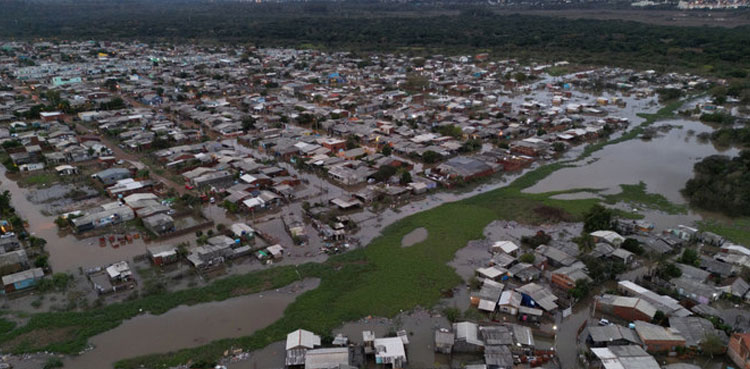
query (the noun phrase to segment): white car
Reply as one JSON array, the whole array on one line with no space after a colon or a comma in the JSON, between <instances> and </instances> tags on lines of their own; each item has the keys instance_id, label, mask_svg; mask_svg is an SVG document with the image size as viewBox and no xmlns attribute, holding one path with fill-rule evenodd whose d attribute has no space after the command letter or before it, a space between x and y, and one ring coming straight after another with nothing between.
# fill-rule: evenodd
<instances>
[{"instance_id":1,"label":"white car","mask_svg":"<svg viewBox=\"0 0 750 369\"><path fill-rule=\"evenodd\" d=\"M601 326L606 326L612 324L609 320L605 319L600 319L599 324Z\"/></svg>"}]
</instances>

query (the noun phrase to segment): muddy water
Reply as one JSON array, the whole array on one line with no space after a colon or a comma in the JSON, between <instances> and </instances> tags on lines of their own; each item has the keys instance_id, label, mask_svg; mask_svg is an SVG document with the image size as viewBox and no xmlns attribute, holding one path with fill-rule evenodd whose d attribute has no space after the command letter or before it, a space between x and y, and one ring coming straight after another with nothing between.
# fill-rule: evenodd
<instances>
[{"instance_id":1,"label":"muddy water","mask_svg":"<svg viewBox=\"0 0 750 369\"><path fill-rule=\"evenodd\" d=\"M409 247L426 240L428 236L428 232L426 228L421 227L415 229L402 237L401 244L402 247Z\"/></svg>"},{"instance_id":2,"label":"muddy water","mask_svg":"<svg viewBox=\"0 0 750 369\"><path fill-rule=\"evenodd\" d=\"M12 195L12 202L17 211L29 224L28 230L32 235L43 238L47 241L46 248L50 255L49 262L54 271L59 272L71 271L80 268L89 268L106 265L122 260L127 260L137 255L145 254L147 245L142 239L135 240L131 243L125 244L116 249L107 243L107 247L100 247L98 237L80 239L69 233L60 233L54 222L55 217L42 214L44 205L35 204L27 199L27 194L33 190L24 189L17 186L15 182L5 177L6 168L0 165L0 191L9 191ZM174 244L184 241L195 239L193 234L162 241L149 243L155 245L163 243ZM122 233L126 230L121 225L112 227L112 234Z\"/></svg>"},{"instance_id":3,"label":"muddy water","mask_svg":"<svg viewBox=\"0 0 750 369\"><path fill-rule=\"evenodd\" d=\"M66 367L85 369L99 369L108 367L117 360L155 353L162 353L179 349L204 345L218 339L245 336L269 325L281 317L285 308L302 293L316 288L320 281L315 279L308 279L277 290L192 306L181 306L157 316L146 314L128 320L116 328L91 338L90 343L96 348L79 356L66 359Z\"/></svg>"},{"instance_id":4,"label":"muddy water","mask_svg":"<svg viewBox=\"0 0 750 369\"><path fill-rule=\"evenodd\" d=\"M642 181L647 184L647 191L661 194L671 201L677 203L686 203L679 191L684 187L685 182L693 176L693 167L695 163L708 156L718 154L733 156L738 153L738 149L719 150L709 143L700 142L696 136L703 132L712 132L711 128L699 122L679 119L659 122L658 126L673 125L682 127L663 132L649 141L636 139L609 146L593 154L587 165L559 170L525 191L534 193L581 188L590 188L605 189L607 194L620 192L619 184L636 184Z\"/></svg>"}]
</instances>

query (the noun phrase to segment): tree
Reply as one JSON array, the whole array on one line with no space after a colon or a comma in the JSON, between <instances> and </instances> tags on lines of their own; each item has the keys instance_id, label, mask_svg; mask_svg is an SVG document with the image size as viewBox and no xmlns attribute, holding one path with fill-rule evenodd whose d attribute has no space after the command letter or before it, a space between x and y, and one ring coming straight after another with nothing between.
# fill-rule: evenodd
<instances>
[{"instance_id":1,"label":"tree","mask_svg":"<svg viewBox=\"0 0 750 369\"><path fill-rule=\"evenodd\" d=\"M422 159L424 162L429 164L434 163L440 160L440 155L434 151L428 150L422 154Z\"/></svg>"},{"instance_id":2,"label":"tree","mask_svg":"<svg viewBox=\"0 0 750 369\"><path fill-rule=\"evenodd\" d=\"M390 145L389 144L385 144L381 150L381 154L385 156L390 156L392 153L392 149Z\"/></svg>"},{"instance_id":3,"label":"tree","mask_svg":"<svg viewBox=\"0 0 750 369\"><path fill-rule=\"evenodd\" d=\"M580 252L584 253L588 253L592 251L595 246L595 242L593 237L589 234L584 232L580 236L573 239L573 240L578 246Z\"/></svg>"},{"instance_id":4,"label":"tree","mask_svg":"<svg viewBox=\"0 0 750 369\"><path fill-rule=\"evenodd\" d=\"M633 253L637 255L642 255L645 251L638 240L631 238L626 238L623 242L621 246L621 248L622 248Z\"/></svg>"},{"instance_id":5,"label":"tree","mask_svg":"<svg viewBox=\"0 0 750 369\"><path fill-rule=\"evenodd\" d=\"M535 260L535 255L532 253L525 253L519 257L519 261L523 263L533 264Z\"/></svg>"},{"instance_id":6,"label":"tree","mask_svg":"<svg viewBox=\"0 0 750 369\"><path fill-rule=\"evenodd\" d=\"M714 355L719 355L725 352L726 347L720 338L715 334L707 333L704 338L700 343L700 347L704 354L708 354L712 359Z\"/></svg>"},{"instance_id":7,"label":"tree","mask_svg":"<svg viewBox=\"0 0 750 369\"><path fill-rule=\"evenodd\" d=\"M559 153L563 152L565 151L567 147L565 144L566 143L561 142L557 141L559 142L554 142L552 146L554 152Z\"/></svg>"},{"instance_id":8,"label":"tree","mask_svg":"<svg viewBox=\"0 0 750 369\"><path fill-rule=\"evenodd\" d=\"M547 234L543 231L539 230L535 235L531 236L521 236L521 242L522 244L532 248L535 248L543 244L547 244L551 241L552 237Z\"/></svg>"},{"instance_id":9,"label":"tree","mask_svg":"<svg viewBox=\"0 0 750 369\"><path fill-rule=\"evenodd\" d=\"M453 323L454 322L458 321L461 317L461 312L458 308L452 307L448 307L443 310L443 314L449 322Z\"/></svg>"},{"instance_id":10,"label":"tree","mask_svg":"<svg viewBox=\"0 0 750 369\"><path fill-rule=\"evenodd\" d=\"M255 126L256 120L251 116L247 116L242 119L242 130L246 132L255 128Z\"/></svg>"},{"instance_id":11,"label":"tree","mask_svg":"<svg viewBox=\"0 0 750 369\"><path fill-rule=\"evenodd\" d=\"M665 280L669 280L673 278L677 278L682 275L682 271L674 264L665 262L660 265L657 269L657 275L661 278Z\"/></svg>"},{"instance_id":12,"label":"tree","mask_svg":"<svg viewBox=\"0 0 750 369\"><path fill-rule=\"evenodd\" d=\"M377 173L372 174L371 177L372 178L379 182L383 182L388 180L391 177L397 173L397 169L395 167L388 165L383 165L375 172Z\"/></svg>"},{"instance_id":13,"label":"tree","mask_svg":"<svg viewBox=\"0 0 750 369\"><path fill-rule=\"evenodd\" d=\"M687 248L686 248L678 260L681 263L688 265L695 266L699 266L700 262L697 251L693 249Z\"/></svg>"},{"instance_id":14,"label":"tree","mask_svg":"<svg viewBox=\"0 0 750 369\"><path fill-rule=\"evenodd\" d=\"M409 172L409 171L404 170L401 175L399 181L399 183L403 186L407 185L412 182L412 178L410 173Z\"/></svg>"},{"instance_id":15,"label":"tree","mask_svg":"<svg viewBox=\"0 0 750 369\"><path fill-rule=\"evenodd\" d=\"M654 315L652 319L652 323L655 324L660 325L664 325L667 320L666 314L662 311L661 310L657 310Z\"/></svg>"},{"instance_id":16,"label":"tree","mask_svg":"<svg viewBox=\"0 0 750 369\"><path fill-rule=\"evenodd\" d=\"M611 229L612 217L612 211L599 204L595 204L584 216L584 232L589 233L594 232L600 230L607 230Z\"/></svg>"},{"instance_id":17,"label":"tree","mask_svg":"<svg viewBox=\"0 0 750 369\"><path fill-rule=\"evenodd\" d=\"M571 296L577 300L579 300L585 297L589 294L591 287L590 282L586 279L579 279L575 281L575 285L569 292Z\"/></svg>"}]
</instances>

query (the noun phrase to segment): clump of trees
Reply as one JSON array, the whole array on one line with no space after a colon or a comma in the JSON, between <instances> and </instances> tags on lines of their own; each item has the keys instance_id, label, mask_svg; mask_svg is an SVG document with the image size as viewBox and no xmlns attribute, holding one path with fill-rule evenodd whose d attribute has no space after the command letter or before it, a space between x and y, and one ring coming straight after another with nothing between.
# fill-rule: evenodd
<instances>
[{"instance_id":1,"label":"clump of trees","mask_svg":"<svg viewBox=\"0 0 750 369\"><path fill-rule=\"evenodd\" d=\"M695 164L694 168L695 176L688 181L682 192L693 206L708 210L721 212L731 216L745 216L750 215L750 172L750 150L744 150L736 157L731 159L726 156L716 155L710 156Z\"/></svg>"},{"instance_id":2,"label":"clump of trees","mask_svg":"<svg viewBox=\"0 0 750 369\"><path fill-rule=\"evenodd\" d=\"M601 230L609 230L612 228L613 212L601 205L597 204L592 206L590 210L584 215L584 232L589 233Z\"/></svg>"},{"instance_id":3,"label":"clump of trees","mask_svg":"<svg viewBox=\"0 0 750 369\"><path fill-rule=\"evenodd\" d=\"M549 243L552 239L552 237L543 231L539 230L535 235L531 236L523 236L521 239L521 243L531 248L535 248L543 244Z\"/></svg>"}]
</instances>

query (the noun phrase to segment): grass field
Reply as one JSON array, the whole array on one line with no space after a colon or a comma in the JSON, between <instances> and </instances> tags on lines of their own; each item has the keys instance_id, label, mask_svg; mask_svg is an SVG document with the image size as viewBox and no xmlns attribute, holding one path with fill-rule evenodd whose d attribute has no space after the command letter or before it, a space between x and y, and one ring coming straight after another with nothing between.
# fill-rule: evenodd
<instances>
[{"instance_id":1,"label":"grass field","mask_svg":"<svg viewBox=\"0 0 750 369\"><path fill-rule=\"evenodd\" d=\"M699 222L698 227L701 231L706 231L718 234L733 242L744 245L750 245L750 218L746 217L729 220L712 220Z\"/></svg>"},{"instance_id":2,"label":"grass field","mask_svg":"<svg viewBox=\"0 0 750 369\"><path fill-rule=\"evenodd\" d=\"M583 191L575 190L530 195L522 191L558 170L572 164L572 160L542 166L526 173L505 187L409 216L385 228L381 235L365 248L334 256L322 264L306 264L298 267L301 277L316 277L322 280L318 288L300 295L285 311L281 319L250 336L216 341L200 347L124 360L115 364L117 368L160 367L173 366L193 361L192 367L205 367L229 348L258 349L283 339L288 332L302 328L326 335L345 322L371 315L389 317L418 306L429 307L435 305L446 291L461 283L461 279L447 263L453 259L456 252L471 240L483 238L482 230L494 219L514 220L530 224L552 223L560 221L577 221L599 199L563 200L551 199L553 195ZM139 308L157 315L179 305L220 300L289 284L298 277L293 267L279 267L217 281L206 287L153 296L83 312L33 314L28 324L0 335L0 345L4 350L18 353L45 350L74 354L84 348L88 338L117 326L124 320L138 314ZM428 230L428 239L406 249L400 246L402 237L420 226ZM659 114L646 117L646 125L672 112L662 109ZM586 157L596 150L587 148L578 160ZM597 150L603 148L607 143L592 144ZM635 138L637 134L626 133L623 137ZM670 105L664 109L675 109L678 105ZM621 137L614 141L621 142L626 139Z\"/></svg>"},{"instance_id":3,"label":"grass field","mask_svg":"<svg viewBox=\"0 0 750 369\"><path fill-rule=\"evenodd\" d=\"M52 173L40 173L22 176L21 176L18 181L19 186L25 187L41 185L43 184L47 185L55 183L59 181L59 177Z\"/></svg>"}]
</instances>

